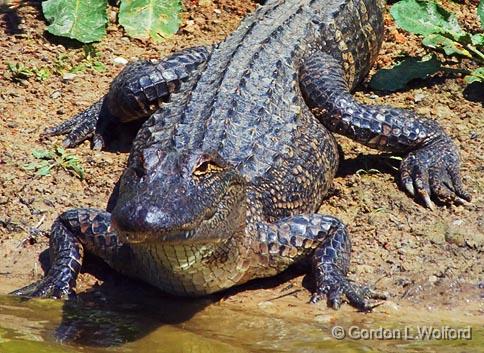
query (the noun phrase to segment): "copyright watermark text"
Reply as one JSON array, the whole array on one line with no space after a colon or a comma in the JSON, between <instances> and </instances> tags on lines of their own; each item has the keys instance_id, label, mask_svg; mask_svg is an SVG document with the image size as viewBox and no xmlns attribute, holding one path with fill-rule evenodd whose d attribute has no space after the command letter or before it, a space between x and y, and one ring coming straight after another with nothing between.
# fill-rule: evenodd
<instances>
[{"instance_id":1,"label":"copyright watermark text","mask_svg":"<svg viewBox=\"0 0 484 353\"><path fill-rule=\"evenodd\" d=\"M344 327L340 326L332 326L331 333L333 337L339 340L347 338L357 340L472 340L472 326L461 327L439 326L405 326L401 328L386 328L381 326L372 328L361 327L357 326Z\"/></svg>"}]
</instances>

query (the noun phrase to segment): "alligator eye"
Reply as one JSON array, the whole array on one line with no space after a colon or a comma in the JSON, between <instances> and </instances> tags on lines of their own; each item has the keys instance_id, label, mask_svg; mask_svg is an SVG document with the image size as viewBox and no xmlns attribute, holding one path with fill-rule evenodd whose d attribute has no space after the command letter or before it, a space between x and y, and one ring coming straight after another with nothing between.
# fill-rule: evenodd
<instances>
[{"instance_id":1,"label":"alligator eye","mask_svg":"<svg viewBox=\"0 0 484 353\"><path fill-rule=\"evenodd\" d=\"M193 175L197 176L201 176L205 175L210 174L221 172L224 168L213 161L207 160L203 161L199 164L199 165L195 167L193 171Z\"/></svg>"}]
</instances>

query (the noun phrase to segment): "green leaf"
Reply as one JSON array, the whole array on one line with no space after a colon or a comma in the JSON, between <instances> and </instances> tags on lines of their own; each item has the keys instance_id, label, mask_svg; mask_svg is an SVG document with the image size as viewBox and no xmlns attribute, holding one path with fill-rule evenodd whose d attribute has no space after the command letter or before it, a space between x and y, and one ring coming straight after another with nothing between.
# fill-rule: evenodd
<instances>
[{"instance_id":1,"label":"green leaf","mask_svg":"<svg viewBox=\"0 0 484 353\"><path fill-rule=\"evenodd\" d=\"M43 81L49 78L50 74L50 72L49 70L44 68L39 68L41 69L34 69L34 70L37 80L42 82Z\"/></svg>"},{"instance_id":2,"label":"green leaf","mask_svg":"<svg viewBox=\"0 0 484 353\"><path fill-rule=\"evenodd\" d=\"M77 162L79 161L72 162L72 161L68 163L67 168L69 170L76 176L80 179L83 180L84 178L84 170L82 166Z\"/></svg>"},{"instance_id":3,"label":"green leaf","mask_svg":"<svg viewBox=\"0 0 484 353\"><path fill-rule=\"evenodd\" d=\"M484 0L481 0L478 6L477 11L478 16L480 20L481 28L484 29Z\"/></svg>"},{"instance_id":4,"label":"green leaf","mask_svg":"<svg viewBox=\"0 0 484 353\"><path fill-rule=\"evenodd\" d=\"M93 70L97 71L98 72L102 72L106 71L106 65L103 63L99 61L94 61L92 65Z\"/></svg>"},{"instance_id":5,"label":"green leaf","mask_svg":"<svg viewBox=\"0 0 484 353\"><path fill-rule=\"evenodd\" d=\"M393 92L405 88L406 86L411 80L419 78L424 78L439 71L441 66L441 62L436 57L432 56L429 60L422 61L415 57L408 57L390 69L380 69L372 78L369 84L372 89L383 91L388 91Z\"/></svg>"},{"instance_id":6,"label":"green leaf","mask_svg":"<svg viewBox=\"0 0 484 353\"><path fill-rule=\"evenodd\" d=\"M28 170L33 170L37 169L38 164L34 162L33 162L23 165L23 169Z\"/></svg>"},{"instance_id":7,"label":"green leaf","mask_svg":"<svg viewBox=\"0 0 484 353\"><path fill-rule=\"evenodd\" d=\"M56 146L55 147L55 152L62 157L64 157L66 155L66 151L65 151L64 147L63 147L59 145L58 145Z\"/></svg>"},{"instance_id":8,"label":"green leaf","mask_svg":"<svg viewBox=\"0 0 484 353\"><path fill-rule=\"evenodd\" d=\"M79 73L83 73L86 69L86 65L82 63L81 63L77 65L72 67L69 71L71 73L75 73L75 74Z\"/></svg>"},{"instance_id":9,"label":"green leaf","mask_svg":"<svg viewBox=\"0 0 484 353\"><path fill-rule=\"evenodd\" d=\"M399 27L405 30L416 34L427 35L438 33L450 35L454 40L460 40L468 35L459 25L455 16L444 9L432 1L414 0L401 0L391 7L390 12Z\"/></svg>"},{"instance_id":10,"label":"green leaf","mask_svg":"<svg viewBox=\"0 0 484 353\"><path fill-rule=\"evenodd\" d=\"M42 3L43 12L45 17L50 24L47 29L51 33L55 35L71 38L79 41L85 43L101 40L106 34L107 15L106 10L107 4L107 0L48 0Z\"/></svg>"},{"instance_id":11,"label":"green leaf","mask_svg":"<svg viewBox=\"0 0 484 353\"><path fill-rule=\"evenodd\" d=\"M41 167L37 170L37 174L41 176L45 176L50 175L50 171L54 165L46 165Z\"/></svg>"},{"instance_id":12,"label":"green leaf","mask_svg":"<svg viewBox=\"0 0 484 353\"><path fill-rule=\"evenodd\" d=\"M11 63L7 63L8 70L16 77L14 78L23 79L27 79L32 76L33 72L32 68L27 67L22 63L17 63L15 64Z\"/></svg>"},{"instance_id":13,"label":"green leaf","mask_svg":"<svg viewBox=\"0 0 484 353\"><path fill-rule=\"evenodd\" d=\"M466 76L465 79L466 83L470 84L474 82L484 82L484 67L481 67L471 72L470 75Z\"/></svg>"},{"instance_id":14,"label":"green leaf","mask_svg":"<svg viewBox=\"0 0 484 353\"><path fill-rule=\"evenodd\" d=\"M179 13L182 9L181 0L122 0L119 13L119 22L130 36L140 39L146 39L151 38L155 41L159 41L166 37L170 36L178 30L180 23Z\"/></svg>"},{"instance_id":15,"label":"green leaf","mask_svg":"<svg viewBox=\"0 0 484 353\"><path fill-rule=\"evenodd\" d=\"M484 46L484 34L479 33L477 34L472 35L471 40L472 44L476 46Z\"/></svg>"},{"instance_id":16,"label":"green leaf","mask_svg":"<svg viewBox=\"0 0 484 353\"><path fill-rule=\"evenodd\" d=\"M422 42L425 46L436 49L442 49L448 55L452 55L456 54L464 56L472 59L472 54L467 50L459 43L441 35L442 34L430 34L423 39Z\"/></svg>"},{"instance_id":17,"label":"green leaf","mask_svg":"<svg viewBox=\"0 0 484 353\"><path fill-rule=\"evenodd\" d=\"M52 152L51 152L47 150L33 150L32 153L33 156L38 159L52 159L53 157Z\"/></svg>"}]
</instances>

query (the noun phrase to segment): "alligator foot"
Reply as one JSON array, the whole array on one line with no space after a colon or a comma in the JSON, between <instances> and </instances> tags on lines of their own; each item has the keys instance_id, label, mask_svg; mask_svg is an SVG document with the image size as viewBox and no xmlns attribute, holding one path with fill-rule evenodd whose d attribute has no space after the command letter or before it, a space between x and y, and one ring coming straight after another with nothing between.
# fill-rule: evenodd
<instances>
[{"instance_id":1,"label":"alligator foot","mask_svg":"<svg viewBox=\"0 0 484 353\"><path fill-rule=\"evenodd\" d=\"M72 299L76 297L75 292L71 288L69 281L65 281L65 277L60 274L55 275L51 274L41 280L36 282L14 291L10 293L10 294L22 297L32 298L35 297L47 298L64 299Z\"/></svg>"},{"instance_id":2,"label":"alligator foot","mask_svg":"<svg viewBox=\"0 0 484 353\"><path fill-rule=\"evenodd\" d=\"M84 141L92 138L94 149L102 149L104 146L104 141L101 131L97 131L98 122L106 115L105 109L103 107L104 97L87 109L61 124L45 130L41 135L41 138L62 135L67 135L63 142L63 147L76 147Z\"/></svg>"},{"instance_id":3,"label":"alligator foot","mask_svg":"<svg viewBox=\"0 0 484 353\"><path fill-rule=\"evenodd\" d=\"M301 257L305 252L312 257L313 272L317 288L311 299L314 304L326 296L330 306L337 309L341 306L343 295L350 304L362 311L369 311L381 303L370 303L367 299L387 299L385 294L376 292L367 287L350 282L346 275L348 271L350 261L351 245L349 236L344 225L336 218L319 214L312 214L308 215L299 215L286 218L271 224L262 222L258 224L259 239L270 249L272 258L281 257Z\"/></svg>"},{"instance_id":4,"label":"alligator foot","mask_svg":"<svg viewBox=\"0 0 484 353\"><path fill-rule=\"evenodd\" d=\"M47 274L42 280L12 292L11 294L24 297L44 297L68 299L75 296L74 289L77 277L82 265L84 249L107 260L113 259L116 255L120 246L117 240L117 235L110 231L111 217L109 213L99 210L87 208L80 208L67 211L60 215L53 224L50 237L50 244L51 266Z\"/></svg>"},{"instance_id":5,"label":"alligator foot","mask_svg":"<svg viewBox=\"0 0 484 353\"><path fill-rule=\"evenodd\" d=\"M316 290L311 299L312 304L318 301L324 296L326 296L330 307L337 309L341 306L343 294L351 305L362 311L369 311L382 303L370 303L367 299L386 299L387 295L371 290L369 287L350 282L347 276L350 261L351 245L349 236L344 225L337 219L330 217L325 217L327 223L326 228L327 229L326 236L322 242L317 248L313 256L313 265L316 283Z\"/></svg>"},{"instance_id":6,"label":"alligator foot","mask_svg":"<svg viewBox=\"0 0 484 353\"><path fill-rule=\"evenodd\" d=\"M441 137L428 145L410 153L403 161L400 167L401 179L403 185L410 194L415 197L420 197L428 208L434 208L433 203L430 196L435 196L439 201L445 204L455 203L462 204L471 201L471 197L464 189L459 171L460 161L459 155L456 147L448 137Z\"/></svg>"},{"instance_id":7,"label":"alligator foot","mask_svg":"<svg viewBox=\"0 0 484 353\"><path fill-rule=\"evenodd\" d=\"M366 286L351 282L349 280L346 276L342 275L340 271L336 268L328 266L324 271L323 276L318 282L319 283L318 287L311 297L310 302L313 303L317 303L325 297L327 298L328 305L334 309L339 309L343 300L343 296L345 296L348 302L353 306L361 311L370 311L383 303L381 302L371 303L367 299L382 300L387 299L387 294L372 290L372 289Z\"/></svg>"}]
</instances>

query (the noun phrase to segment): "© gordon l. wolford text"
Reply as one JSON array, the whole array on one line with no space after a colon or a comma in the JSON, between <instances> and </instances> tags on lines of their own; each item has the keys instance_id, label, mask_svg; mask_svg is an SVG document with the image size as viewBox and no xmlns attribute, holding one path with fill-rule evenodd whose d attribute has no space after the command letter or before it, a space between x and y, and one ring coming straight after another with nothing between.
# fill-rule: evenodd
<instances>
[{"instance_id":1,"label":"\u00a9 gordon l. wolford text","mask_svg":"<svg viewBox=\"0 0 484 353\"><path fill-rule=\"evenodd\" d=\"M340 340L347 338L357 340L472 340L472 326L461 327L441 326L406 326L398 328L376 327L366 327L352 326L348 327L336 326L332 326L331 333L333 337Z\"/></svg>"}]
</instances>

